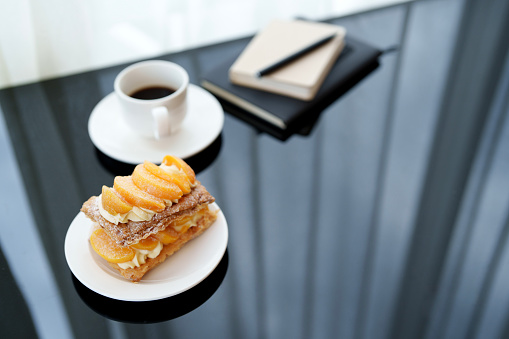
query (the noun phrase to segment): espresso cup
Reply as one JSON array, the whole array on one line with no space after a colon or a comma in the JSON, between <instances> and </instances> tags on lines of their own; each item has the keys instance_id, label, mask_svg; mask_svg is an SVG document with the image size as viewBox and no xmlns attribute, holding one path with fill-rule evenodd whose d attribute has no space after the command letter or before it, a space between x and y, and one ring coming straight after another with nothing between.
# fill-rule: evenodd
<instances>
[{"instance_id":1,"label":"espresso cup","mask_svg":"<svg viewBox=\"0 0 509 339\"><path fill-rule=\"evenodd\" d=\"M171 62L160 60L153 60L136 63L127 67L118 74L114 82L114 90L119 101L124 121L136 133L144 137L159 139L177 132L184 121L187 111L187 91L189 83L188 73L180 66Z\"/></svg>"}]
</instances>

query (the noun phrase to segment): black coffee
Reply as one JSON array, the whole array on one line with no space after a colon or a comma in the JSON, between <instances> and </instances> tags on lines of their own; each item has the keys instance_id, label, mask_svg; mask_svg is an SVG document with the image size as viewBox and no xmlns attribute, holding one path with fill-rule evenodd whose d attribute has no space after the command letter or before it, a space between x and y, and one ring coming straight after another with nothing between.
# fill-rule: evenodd
<instances>
[{"instance_id":1,"label":"black coffee","mask_svg":"<svg viewBox=\"0 0 509 339\"><path fill-rule=\"evenodd\" d=\"M148 87L137 90L133 93L129 96L136 99L149 100L158 99L169 95L175 92L175 90L167 87L162 87L159 86L155 87Z\"/></svg>"}]
</instances>

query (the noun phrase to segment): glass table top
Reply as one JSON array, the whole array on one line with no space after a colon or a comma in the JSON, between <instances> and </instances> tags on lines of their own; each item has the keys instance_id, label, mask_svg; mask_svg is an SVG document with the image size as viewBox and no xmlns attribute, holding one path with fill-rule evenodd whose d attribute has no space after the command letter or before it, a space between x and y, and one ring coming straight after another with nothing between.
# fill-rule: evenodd
<instances>
[{"instance_id":1,"label":"glass table top","mask_svg":"<svg viewBox=\"0 0 509 339\"><path fill-rule=\"evenodd\" d=\"M330 118L327 124L313 123L305 136L297 135L284 142L263 133L233 116L225 114L224 127L219 136L200 152L186 159L196 172L198 178L215 198L228 222L229 238L227 252L213 273L195 287L174 297L148 302L124 302L104 297L88 289L70 272L63 250L66 232L84 202L91 196L99 194L103 185L112 186L114 176L131 174L135 166L121 162L102 153L91 141L87 128L91 112L101 100L112 92L114 78L129 63L121 65L0 90L0 102L33 217L65 314L75 337L109 337L119 326L129 333L143 330L134 328L141 323L155 323L154 331L187 333L192 337L228 332L233 337L261 337L274 320L283 323L293 322L298 319L306 332L312 330L306 317L311 317L310 307L316 307L325 317L338 301L329 300L328 294L334 295L342 281L339 267L346 267L344 252L348 247L344 236L353 215L362 218L365 213L362 205L348 207L355 194L338 173L355 173L360 168L376 168L376 157L370 157L369 153L378 152L374 137L369 145L345 146L342 134L333 125L344 125L335 105L323 114ZM188 71L191 84L199 86L200 76L222 62L225 56L240 53L248 42L248 38L157 57L180 64ZM371 200L376 171L370 170L356 174L365 177L366 186L360 194ZM284 325L286 337L299 333L303 328ZM358 156L364 157L362 163L352 166L351 161ZM276 314L265 313L272 305L276 305ZM341 218L337 206L342 202L343 213Z\"/></svg>"}]
</instances>

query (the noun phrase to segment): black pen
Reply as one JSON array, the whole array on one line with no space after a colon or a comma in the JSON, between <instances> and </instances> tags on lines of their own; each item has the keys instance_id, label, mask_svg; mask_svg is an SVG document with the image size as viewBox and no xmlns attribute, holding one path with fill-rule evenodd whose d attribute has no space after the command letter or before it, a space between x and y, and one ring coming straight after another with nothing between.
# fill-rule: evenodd
<instances>
[{"instance_id":1,"label":"black pen","mask_svg":"<svg viewBox=\"0 0 509 339\"><path fill-rule=\"evenodd\" d=\"M286 57L279 61L259 71L254 75L257 77L261 77L270 73L276 70L292 61L317 48L321 46L335 37L337 33L334 33L309 45L295 53L287 57Z\"/></svg>"}]
</instances>

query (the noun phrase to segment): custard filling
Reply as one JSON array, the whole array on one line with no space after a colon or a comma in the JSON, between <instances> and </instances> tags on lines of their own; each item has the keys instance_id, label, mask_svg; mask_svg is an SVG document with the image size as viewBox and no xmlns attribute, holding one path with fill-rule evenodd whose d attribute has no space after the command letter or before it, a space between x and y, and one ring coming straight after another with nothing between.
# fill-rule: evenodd
<instances>
[{"instance_id":1,"label":"custard filling","mask_svg":"<svg viewBox=\"0 0 509 339\"><path fill-rule=\"evenodd\" d=\"M146 263L147 258L155 258L158 256L165 245L175 242L180 236L188 231L192 227L197 226L199 220L209 209L209 205L192 215L183 217L173 222L164 230L149 237L150 241L156 241L157 243L152 249L141 249L137 248L136 244L127 247L131 249L129 250L135 252L130 261L120 262L112 260L108 260L108 258L103 256L106 260L117 264L120 268L125 269L139 267ZM162 233L168 233L170 230L171 235L162 236ZM118 246L111 240L112 245L108 245L113 247Z\"/></svg>"}]
</instances>

